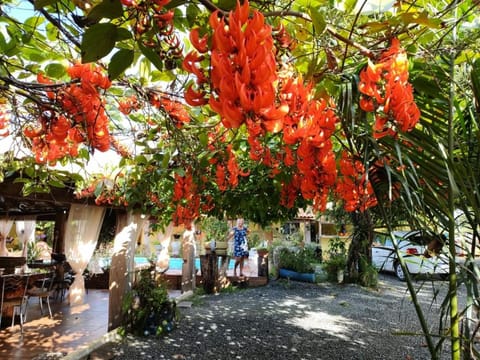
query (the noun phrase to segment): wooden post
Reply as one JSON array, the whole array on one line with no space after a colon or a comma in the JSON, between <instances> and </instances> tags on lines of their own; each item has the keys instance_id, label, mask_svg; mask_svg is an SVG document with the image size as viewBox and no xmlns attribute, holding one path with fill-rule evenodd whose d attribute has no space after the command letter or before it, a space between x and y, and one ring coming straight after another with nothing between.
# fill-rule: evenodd
<instances>
[{"instance_id":1,"label":"wooden post","mask_svg":"<svg viewBox=\"0 0 480 360\"><path fill-rule=\"evenodd\" d=\"M186 230L183 235L182 248L183 261L182 268L182 280L181 289L182 293L195 290L195 263L194 255L195 237L194 230Z\"/></svg>"},{"instance_id":2,"label":"wooden post","mask_svg":"<svg viewBox=\"0 0 480 360\"><path fill-rule=\"evenodd\" d=\"M218 257L220 257L221 261L219 268L218 288L224 288L228 286L229 282L227 274L230 258L228 255L222 255Z\"/></svg>"},{"instance_id":3,"label":"wooden post","mask_svg":"<svg viewBox=\"0 0 480 360\"><path fill-rule=\"evenodd\" d=\"M210 294L214 293L218 291L217 285L218 273L218 259L217 255L213 252L200 256L202 277L203 277L203 286L205 293Z\"/></svg>"},{"instance_id":4,"label":"wooden post","mask_svg":"<svg viewBox=\"0 0 480 360\"><path fill-rule=\"evenodd\" d=\"M269 272L268 257L268 252L263 253L259 251L257 260L258 264L258 276L267 277L267 283L268 281Z\"/></svg>"},{"instance_id":5,"label":"wooden post","mask_svg":"<svg viewBox=\"0 0 480 360\"><path fill-rule=\"evenodd\" d=\"M57 211L55 215L55 226L54 230L53 249L52 249L54 253L61 254L65 254L65 233L68 215L67 213L63 211Z\"/></svg>"}]
</instances>

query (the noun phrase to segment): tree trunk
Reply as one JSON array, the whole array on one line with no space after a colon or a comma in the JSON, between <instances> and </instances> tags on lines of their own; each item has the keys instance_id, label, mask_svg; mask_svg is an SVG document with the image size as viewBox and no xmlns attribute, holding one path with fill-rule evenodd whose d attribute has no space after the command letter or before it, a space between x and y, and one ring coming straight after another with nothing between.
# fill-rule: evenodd
<instances>
[{"instance_id":1,"label":"tree trunk","mask_svg":"<svg viewBox=\"0 0 480 360\"><path fill-rule=\"evenodd\" d=\"M361 278L361 275L365 270L361 260L362 257L366 259L369 265L371 262L371 246L373 238L373 225L371 222L371 218L368 212L357 212L352 214L352 221L354 228L352 239L349 249L347 263L348 279L352 282L359 282Z\"/></svg>"}]
</instances>

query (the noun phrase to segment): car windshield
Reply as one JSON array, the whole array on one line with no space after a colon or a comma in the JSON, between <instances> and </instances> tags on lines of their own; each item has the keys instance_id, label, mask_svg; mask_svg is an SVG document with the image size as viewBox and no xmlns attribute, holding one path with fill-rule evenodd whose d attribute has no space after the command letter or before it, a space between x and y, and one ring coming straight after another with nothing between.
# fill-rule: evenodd
<instances>
[{"instance_id":1,"label":"car windshield","mask_svg":"<svg viewBox=\"0 0 480 360\"><path fill-rule=\"evenodd\" d=\"M415 245L426 246L436 240L440 243L443 243L445 240L439 235L429 231L413 231L409 232L393 232L396 237L397 241L405 240L410 242ZM382 233L376 233L374 239L374 243L380 244L386 246L393 246L393 242L389 234Z\"/></svg>"}]
</instances>

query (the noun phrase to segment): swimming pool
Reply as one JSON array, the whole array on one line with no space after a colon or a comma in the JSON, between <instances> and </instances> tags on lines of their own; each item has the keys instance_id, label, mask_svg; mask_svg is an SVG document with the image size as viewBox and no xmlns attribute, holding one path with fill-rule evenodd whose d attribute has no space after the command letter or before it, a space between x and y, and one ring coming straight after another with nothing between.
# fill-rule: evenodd
<instances>
[{"instance_id":1,"label":"swimming pool","mask_svg":"<svg viewBox=\"0 0 480 360\"><path fill-rule=\"evenodd\" d=\"M183 258L169 258L169 269L174 270L182 270ZM135 256L134 260L135 262L135 266L141 266L149 264L149 260L147 257ZM95 259L99 260L98 261L98 265L103 268L109 267L111 262L111 258L104 257L100 257ZM200 259L196 257L195 262L195 268L200 270ZM233 269L235 261L231 259L228 265L228 269Z\"/></svg>"},{"instance_id":2,"label":"swimming pool","mask_svg":"<svg viewBox=\"0 0 480 360\"><path fill-rule=\"evenodd\" d=\"M170 258L169 261L169 269L172 270L182 270L183 259L181 258ZM200 259L196 257L195 262L195 267L196 269L200 269ZM231 258L228 265L228 269L233 269L235 261Z\"/></svg>"}]
</instances>

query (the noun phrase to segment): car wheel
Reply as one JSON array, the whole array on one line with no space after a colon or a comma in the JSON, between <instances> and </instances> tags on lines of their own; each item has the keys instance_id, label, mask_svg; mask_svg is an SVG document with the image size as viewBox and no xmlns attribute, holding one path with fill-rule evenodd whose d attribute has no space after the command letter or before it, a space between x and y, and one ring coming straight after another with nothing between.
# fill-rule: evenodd
<instances>
[{"instance_id":1,"label":"car wheel","mask_svg":"<svg viewBox=\"0 0 480 360\"><path fill-rule=\"evenodd\" d=\"M400 263L398 262L394 265L395 274L399 280L404 281L406 280L406 277L402 267Z\"/></svg>"}]
</instances>

